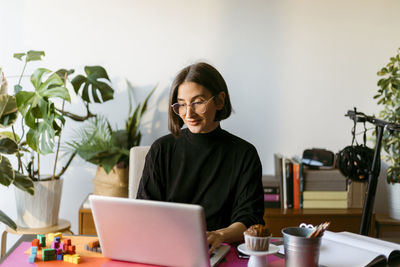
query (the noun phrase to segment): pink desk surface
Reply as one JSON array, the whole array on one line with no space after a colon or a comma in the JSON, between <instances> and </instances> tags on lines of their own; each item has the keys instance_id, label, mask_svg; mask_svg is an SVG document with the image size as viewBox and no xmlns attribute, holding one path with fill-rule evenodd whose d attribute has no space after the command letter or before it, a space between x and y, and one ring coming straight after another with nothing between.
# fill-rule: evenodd
<instances>
[{"instance_id":1,"label":"pink desk surface","mask_svg":"<svg viewBox=\"0 0 400 267\"><path fill-rule=\"evenodd\" d=\"M22 242L4 261L1 265L1 267L30 267L53 266L66 266L73 267L71 266L84 267L90 266L111 267L155 267L154 265L150 265L144 264L116 261L101 257L83 257L81 263L77 265L61 261L49 261L45 262L41 261L37 261L33 264L28 262L28 255L23 253L31 247L31 242ZM227 255L224 262L220 263L217 267L246 267L248 260L238 258L232 246L230 251ZM268 255L268 267L283 267L285 264L283 259L273 255Z\"/></svg>"}]
</instances>

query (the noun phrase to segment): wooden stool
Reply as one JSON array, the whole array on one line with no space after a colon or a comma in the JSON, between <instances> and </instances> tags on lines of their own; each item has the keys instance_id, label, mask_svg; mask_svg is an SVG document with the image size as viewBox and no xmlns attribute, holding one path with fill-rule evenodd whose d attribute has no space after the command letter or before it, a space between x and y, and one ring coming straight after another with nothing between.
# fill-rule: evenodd
<instances>
[{"instance_id":1,"label":"wooden stool","mask_svg":"<svg viewBox=\"0 0 400 267\"><path fill-rule=\"evenodd\" d=\"M2 234L1 241L1 251L0 258L4 256L6 251L6 247L7 235L9 233L18 235L31 234L45 234L59 232L63 232L71 234L73 234L74 233L70 230L71 224L68 220L63 219L59 219L59 220L58 224L53 226L42 228L27 228L19 227L15 230L12 229L7 226Z\"/></svg>"}]
</instances>

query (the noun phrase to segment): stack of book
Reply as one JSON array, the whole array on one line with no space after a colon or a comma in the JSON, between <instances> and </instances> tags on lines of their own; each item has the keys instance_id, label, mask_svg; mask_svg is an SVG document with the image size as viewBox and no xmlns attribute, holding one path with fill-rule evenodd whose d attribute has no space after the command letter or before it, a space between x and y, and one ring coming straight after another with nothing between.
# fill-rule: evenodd
<instances>
[{"instance_id":1,"label":"stack of book","mask_svg":"<svg viewBox=\"0 0 400 267\"><path fill-rule=\"evenodd\" d=\"M280 192L279 183L275 178L275 176L271 175L263 175L262 178L263 187L264 191L264 207L267 208L279 208L281 207L280 202Z\"/></svg>"},{"instance_id":2,"label":"stack of book","mask_svg":"<svg viewBox=\"0 0 400 267\"><path fill-rule=\"evenodd\" d=\"M300 159L295 157L291 158L286 158L279 154L274 154L275 172L275 176L277 181L279 181L281 205L282 208L292 208L297 209L302 208L303 199L302 195L304 182L303 168L303 164Z\"/></svg>"},{"instance_id":3,"label":"stack of book","mask_svg":"<svg viewBox=\"0 0 400 267\"><path fill-rule=\"evenodd\" d=\"M342 175L338 169L311 169L305 168L304 173L305 179L303 197L304 197L303 206L305 208L312 208L335 209L348 208L348 196L347 179Z\"/></svg>"},{"instance_id":4,"label":"stack of book","mask_svg":"<svg viewBox=\"0 0 400 267\"><path fill-rule=\"evenodd\" d=\"M280 208L320 208L324 209L353 208L362 208L364 203L367 184L359 182L351 182L342 175L338 169L311 169L304 165L299 158L288 158L284 157L280 154L274 154L275 172L275 185L271 188L265 185L265 200L269 202L273 197L275 201L278 197L277 195L279 191ZM277 203L266 203L266 207L277 207Z\"/></svg>"},{"instance_id":5,"label":"stack of book","mask_svg":"<svg viewBox=\"0 0 400 267\"><path fill-rule=\"evenodd\" d=\"M303 194L304 199L303 202L303 206L305 209L310 208L327 208L331 209L336 208L340 209L341 208L348 208L348 191L304 191Z\"/></svg>"}]
</instances>

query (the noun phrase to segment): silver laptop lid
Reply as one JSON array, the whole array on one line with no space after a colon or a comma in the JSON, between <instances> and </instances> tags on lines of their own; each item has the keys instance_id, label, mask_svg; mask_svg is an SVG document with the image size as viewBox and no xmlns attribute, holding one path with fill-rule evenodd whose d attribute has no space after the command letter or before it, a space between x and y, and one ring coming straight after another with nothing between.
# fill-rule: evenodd
<instances>
[{"instance_id":1,"label":"silver laptop lid","mask_svg":"<svg viewBox=\"0 0 400 267\"><path fill-rule=\"evenodd\" d=\"M120 260L168 266L201 267L210 266L203 208L198 205L143 200L100 196L90 195L90 199L95 225L104 257Z\"/></svg>"}]
</instances>

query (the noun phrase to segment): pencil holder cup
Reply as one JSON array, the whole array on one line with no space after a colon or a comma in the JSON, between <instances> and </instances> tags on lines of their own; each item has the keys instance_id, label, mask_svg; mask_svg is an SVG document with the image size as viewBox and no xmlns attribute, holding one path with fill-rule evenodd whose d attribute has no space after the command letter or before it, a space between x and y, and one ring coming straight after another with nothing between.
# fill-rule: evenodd
<instances>
[{"instance_id":1,"label":"pencil holder cup","mask_svg":"<svg viewBox=\"0 0 400 267\"><path fill-rule=\"evenodd\" d=\"M282 229L282 233L284 238L285 264L285 266L296 267L318 267L319 256L320 252L321 237L317 237L307 238L307 237L314 229L299 227L290 227Z\"/></svg>"}]
</instances>

